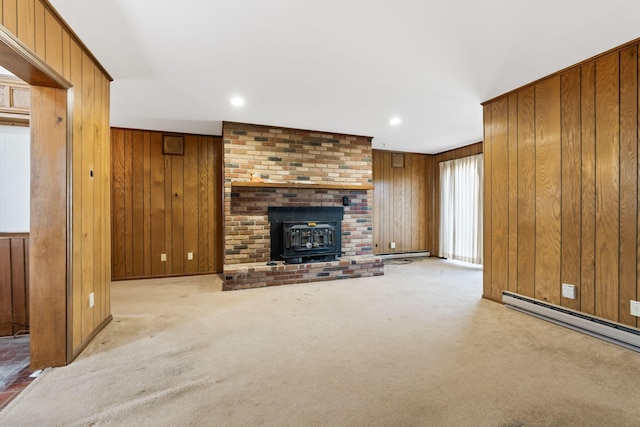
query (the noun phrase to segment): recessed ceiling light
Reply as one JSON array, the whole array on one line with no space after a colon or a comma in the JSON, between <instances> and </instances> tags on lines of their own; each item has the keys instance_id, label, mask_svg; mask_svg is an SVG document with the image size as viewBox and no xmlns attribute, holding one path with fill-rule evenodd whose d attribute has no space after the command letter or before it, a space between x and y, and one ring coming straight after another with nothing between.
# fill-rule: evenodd
<instances>
[{"instance_id":1,"label":"recessed ceiling light","mask_svg":"<svg viewBox=\"0 0 640 427\"><path fill-rule=\"evenodd\" d=\"M402 120L398 117L393 117L390 119L390 123L392 126L396 126L400 124L401 124Z\"/></svg>"},{"instance_id":2,"label":"recessed ceiling light","mask_svg":"<svg viewBox=\"0 0 640 427\"><path fill-rule=\"evenodd\" d=\"M231 104L237 107L241 107L244 106L245 102L243 98L239 96L235 96L231 98Z\"/></svg>"}]
</instances>

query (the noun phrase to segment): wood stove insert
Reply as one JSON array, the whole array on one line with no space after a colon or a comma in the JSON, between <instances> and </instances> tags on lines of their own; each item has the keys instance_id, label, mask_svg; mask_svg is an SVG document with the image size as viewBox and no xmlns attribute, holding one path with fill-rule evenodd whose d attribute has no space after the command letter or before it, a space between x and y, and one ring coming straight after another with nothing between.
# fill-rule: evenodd
<instances>
[{"instance_id":1,"label":"wood stove insert","mask_svg":"<svg viewBox=\"0 0 640 427\"><path fill-rule=\"evenodd\" d=\"M342 207L268 207L268 217L271 224L271 261L282 260L291 264L307 262L332 261L341 255L341 222L343 218L344 212Z\"/></svg>"}]
</instances>

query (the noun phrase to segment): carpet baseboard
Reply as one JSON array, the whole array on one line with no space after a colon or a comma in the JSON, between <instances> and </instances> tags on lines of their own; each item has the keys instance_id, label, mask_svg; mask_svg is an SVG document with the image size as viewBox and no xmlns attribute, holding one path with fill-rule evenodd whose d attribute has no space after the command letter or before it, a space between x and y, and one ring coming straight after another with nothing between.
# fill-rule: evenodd
<instances>
[{"instance_id":1,"label":"carpet baseboard","mask_svg":"<svg viewBox=\"0 0 640 427\"><path fill-rule=\"evenodd\" d=\"M112 321L113 317L114 316L110 315L80 344L76 349L71 352L71 356L67 362L67 364L71 363L92 341L106 326L106 325Z\"/></svg>"}]
</instances>

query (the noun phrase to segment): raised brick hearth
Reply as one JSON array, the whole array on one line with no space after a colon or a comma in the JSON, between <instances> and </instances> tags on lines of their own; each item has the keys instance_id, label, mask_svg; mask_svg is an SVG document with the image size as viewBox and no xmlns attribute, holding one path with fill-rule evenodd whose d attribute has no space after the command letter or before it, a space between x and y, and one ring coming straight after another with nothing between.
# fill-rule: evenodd
<instances>
[{"instance_id":1,"label":"raised brick hearth","mask_svg":"<svg viewBox=\"0 0 640 427\"><path fill-rule=\"evenodd\" d=\"M223 128L225 164L225 244L224 289L237 289L342 278L381 275L384 270L380 259L372 254L373 235L372 190L372 151L370 138L274 127L225 122ZM344 256L337 261L307 264L266 266L270 258L270 225L268 219L268 206L343 206L343 196L349 197L350 204L344 207L344 218L342 222L342 249ZM264 188L244 187L233 183L246 183L252 181L273 182L284 188ZM299 183L308 183L313 188L299 188ZM364 189L352 188L361 184ZM322 188L326 184L333 188Z\"/></svg>"},{"instance_id":2,"label":"raised brick hearth","mask_svg":"<svg viewBox=\"0 0 640 427\"><path fill-rule=\"evenodd\" d=\"M384 274L384 265L379 257L368 255L343 258L338 261L297 264L279 264L275 266L269 266L264 263L248 263L225 266L223 290L233 290L269 286L354 278L379 276Z\"/></svg>"}]
</instances>

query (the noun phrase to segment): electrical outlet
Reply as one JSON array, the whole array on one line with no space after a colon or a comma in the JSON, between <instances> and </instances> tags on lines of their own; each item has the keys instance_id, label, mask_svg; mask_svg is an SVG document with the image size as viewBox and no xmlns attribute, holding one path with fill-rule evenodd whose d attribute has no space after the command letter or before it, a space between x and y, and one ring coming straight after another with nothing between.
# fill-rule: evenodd
<instances>
[{"instance_id":1,"label":"electrical outlet","mask_svg":"<svg viewBox=\"0 0 640 427\"><path fill-rule=\"evenodd\" d=\"M563 283L562 286L562 297L569 299L575 299L575 285Z\"/></svg>"},{"instance_id":2,"label":"electrical outlet","mask_svg":"<svg viewBox=\"0 0 640 427\"><path fill-rule=\"evenodd\" d=\"M193 260L194 256L193 252L188 252L187 257L188 260Z\"/></svg>"},{"instance_id":3,"label":"electrical outlet","mask_svg":"<svg viewBox=\"0 0 640 427\"><path fill-rule=\"evenodd\" d=\"M165 262L167 261L167 257L166 254L162 253L164 254L161 254L161 262Z\"/></svg>"},{"instance_id":4,"label":"electrical outlet","mask_svg":"<svg viewBox=\"0 0 640 427\"><path fill-rule=\"evenodd\" d=\"M640 303L639 301L631 300L630 303L630 309L631 315L638 317L640 317Z\"/></svg>"},{"instance_id":5,"label":"electrical outlet","mask_svg":"<svg viewBox=\"0 0 640 427\"><path fill-rule=\"evenodd\" d=\"M396 243L394 242L390 242L390 249L395 249L396 247Z\"/></svg>"},{"instance_id":6,"label":"electrical outlet","mask_svg":"<svg viewBox=\"0 0 640 427\"><path fill-rule=\"evenodd\" d=\"M93 292L89 294L89 306L90 308L94 307L95 303L94 298L94 294Z\"/></svg>"}]
</instances>

